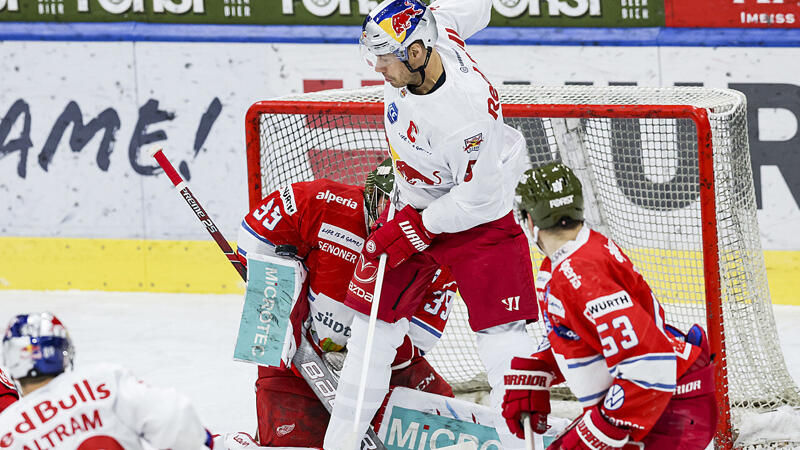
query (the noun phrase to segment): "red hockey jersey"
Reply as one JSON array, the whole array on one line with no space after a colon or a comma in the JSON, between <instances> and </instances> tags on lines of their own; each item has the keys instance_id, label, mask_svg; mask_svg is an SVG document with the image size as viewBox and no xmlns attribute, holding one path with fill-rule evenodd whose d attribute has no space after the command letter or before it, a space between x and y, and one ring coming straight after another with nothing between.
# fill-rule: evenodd
<instances>
[{"instance_id":1,"label":"red hockey jersey","mask_svg":"<svg viewBox=\"0 0 800 450\"><path fill-rule=\"evenodd\" d=\"M625 254L610 239L584 226L575 240L569 242L543 261L536 282L537 299L544 318L547 335L534 357L547 360L560 371L555 382L565 380L585 409L602 402L604 412L614 425L630 428L632 440L639 440L650 430L664 410L675 389L676 381L696 359L701 349L674 337L664 329L664 311L648 285Z\"/></svg>"},{"instance_id":2,"label":"red hockey jersey","mask_svg":"<svg viewBox=\"0 0 800 450\"><path fill-rule=\"evenodd\" d=\"M0 369L0 412L1 412L20 398L20 393L19 393L10 377Z\"/></svg>"},{"instance_id":3,"label":"red hockey jersey","mask_svg":"<svg viewBox=\"0 0 800 450\"><path fill-rule=\"evenodd\" d=\"M273 254L277 245L294 245L308 272L308 296L312 331L319 346L326 351L338 351L347 343L354 311L343 304L348 286L367 234L367 227L363 188L324 179L294 183L271 193L242 220L238 243L239 258L246 264L247 253ZM434 279L423 281L431 284L425 296L425 302L412 320L409 335L414 345L424 351L428 351L438 339L443 331L456 287L448 270L443 268Z\"/></svg>"}]
</instances>

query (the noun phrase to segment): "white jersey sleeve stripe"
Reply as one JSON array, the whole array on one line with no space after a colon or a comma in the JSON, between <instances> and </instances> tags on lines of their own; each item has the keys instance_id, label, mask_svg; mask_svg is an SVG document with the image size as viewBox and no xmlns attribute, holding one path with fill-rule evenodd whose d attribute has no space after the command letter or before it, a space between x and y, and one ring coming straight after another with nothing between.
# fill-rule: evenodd
<instances>
[{"instance_id":1,"label":"white jersey sleeve stripe","mask_svg":"<svg viewBox=\"0 0 800 450\"><path fill-rule=\"evenodd\" d=\"M466 39L487 26L491 16L492 4L492 0L437 0L431 4L437 21L441 22L446 26L452 26L460 35L462 39Z\"/></svg>"},{"instance_id":2,"label":"white jersey sleeve stripe","mask_svg":"<svg viewBox=\"0 0 800 450\"><path fill-rule=\"evenodd\" d=\"M629 379L627 380L642 387L648 389L652 389L665 391L670 392L674 391L676 386L675 384L669 384L649 383L642 380Z\"/></svg>"},{"instance_id":3,"label":"white jersey sleeve stripe","mask_svg":"<svg viewBox=\"0 0 800 450\"><path fill-rule=\"evenodd\" d=\"M648 389L673 390L675 388L677 364L675 354L651 354L632 358L623 361L608 371L617 378L628 380Z\"/></svg>"},{"instance_id":4,"label":"white jersey sleeve stripe","mask_svg":"<svg viewBox=\"0 0 800 450\"><path fill-rule=\"evenodd\" d=\"M243 220L239 230L237 243L239 255L246 257L248 253L254 253L275 256L274 251L275 245L265 238L259 235Z\"/></svg>"},{"instance_id":5,"label":"white jersey sleeve stripe","mask_svg":"<svg viewBox=\"0 0 800 450\"><path fill-rule=\"evenodd\" d=\"M434 328L415 317L411 317L411 323L430 333L438 338L439 338L443 335Z\"/></svg>"},{"instance_id":6,"label":"white jersey sleeve stripe","mask_svg":"<svg viewBox=\"0 0 800 450\"><path fill-rule=\"evenodd\" d=\"M586 403L588 402L592 404L594 404L593 400L595 400L604 396L607 394L607 390L604 390L599 392L582 397L577 397L577 400L582 403Z\"/></svg>"},{"instance_id":7,"label":"white jersey sleeve stripe","mask_svg":"<svg viewBox=\"0 0 800 450\"><path fill-rule=\"evenodd\" d=\"M567 369L573 369L582 367L590 365L600 361L604 361L603 355L597 355L597 356L586 358L573 359L567 361L579 361L577 362L567 362Z\"/></svg>"}]
</instances>

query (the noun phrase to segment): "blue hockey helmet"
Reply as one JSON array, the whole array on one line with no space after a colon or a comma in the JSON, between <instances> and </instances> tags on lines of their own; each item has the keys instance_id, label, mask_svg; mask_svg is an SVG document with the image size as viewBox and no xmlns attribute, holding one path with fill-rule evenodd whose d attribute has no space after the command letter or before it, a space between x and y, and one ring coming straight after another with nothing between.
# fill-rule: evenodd
<instances>
[{"instance_id":1,"label":"blue hockey helmet","mask_svg":"<svg viewBox=\"0 0 800 450\"><path fill-rule=\"evenodd\" d=\"M46 375L57 375L72 367L74 355L74 349L69 335L65 327L56 316L48 312L35 313L18 315L10 321L2 341L2 350L4 363L10 375L16 379L21 379Z\"/></svg>"}]
</instances>

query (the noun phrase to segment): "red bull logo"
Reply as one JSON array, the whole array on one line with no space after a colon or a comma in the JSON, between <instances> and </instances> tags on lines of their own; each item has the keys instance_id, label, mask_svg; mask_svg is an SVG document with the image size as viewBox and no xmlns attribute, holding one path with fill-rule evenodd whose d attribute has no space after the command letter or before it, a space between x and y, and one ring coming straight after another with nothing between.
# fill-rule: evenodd
<instances>
[{"instance_id":1,"label":"red bull logo","mask_svg":"<svg viewBox=\"0 0 800 450\"><path fill-rule=\"evenodd\" d=\"M411 0L406 0L405 4L407 7L398 13L394 14L391 18L392 29L398 37L400 36L408 30L412 28L411 20L415 17L422 15L424 12L424 7Z\"/></svg>"},{"instance_id":2,"label":"red bull logo","mask_svg":"<svg viewBox=\"0 0 800 450\"><path fill-rule=\"evenodd\" d=\"M436 180L431 179L427 177L403 161L398 159L396 162L396 170L409 184L416 185L419 183L423 183L427 185L438 185L442 183L442 179L438 175L439 171L434 171L433 176Z\"/></svg>"},{"instance_id":3,"label":"red bull logo","mask_svg":"<svg viewBox=\"0 0 800 450\"><path fill-rule=\"evenodd\" d=\"M39 345L29 344L29 345L22 347L22 356L33 357L41 357L41 349Z\"/></svg>"}]
</instances>

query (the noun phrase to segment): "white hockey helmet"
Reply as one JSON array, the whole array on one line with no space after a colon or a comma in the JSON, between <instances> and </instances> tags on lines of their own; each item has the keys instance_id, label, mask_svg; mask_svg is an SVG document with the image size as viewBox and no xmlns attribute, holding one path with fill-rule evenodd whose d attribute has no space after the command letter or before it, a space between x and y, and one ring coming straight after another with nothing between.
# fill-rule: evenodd
<instances>
[{"instance_id":1,"label":"white hockey helmet","mask_svg":"<svg viewBox=\"0 0 800 450\"><path fill-rule=\"evenodd\" d=\"M417 41L421 41L426 48L432 49L438 37L438 33L435 20L430 8L418 0L384 0L367 15L362 26L362 34L360 40L360 48L362 56L370 67L377 67L380 57L382 66L394 59L405 62L408 60L408 46Z\"/></svg>"},{"instance_id":2,"label":"white hockey helmet","mask_svg":"<svg viewBox=\"0 0 800 450\"><path fill-rule=\"evenodd\" d=\"M57 375L72 367L74 355L74 349L69 335L65 327L56 316L48 312L35 313L18 315L11 320L2 339L2 350L4 363L12 377L19 380L30 377L38 377L44 375Z\"/></svg>"}]
</instances>

